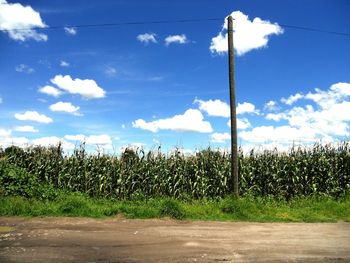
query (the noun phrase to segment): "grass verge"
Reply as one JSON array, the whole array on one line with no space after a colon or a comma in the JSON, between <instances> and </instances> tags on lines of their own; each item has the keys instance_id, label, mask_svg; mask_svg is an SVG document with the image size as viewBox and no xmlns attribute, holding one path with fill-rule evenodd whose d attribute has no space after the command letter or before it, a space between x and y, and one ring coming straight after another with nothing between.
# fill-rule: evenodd
<instances>
[{"instance_id":1,"label":"grass verge","mask_svg":"<svg viewBox=\"0 0 350 263\"><path fill-rule=\"evenodd\" d=\"M94 199L79 193L67 193L59 196L53 200L44 200L14 196L0 197L0 216L60 216L103 217L114 216L120 214L128 218L155 218L168 217L177 219L196 220L243 221L256 222L335 222L341 220L346 221L350 221L350 196L337 200L327 197L304 197L293 199L288 201L269 198L261 198L243 197L239 199L227 198L215 200L203 200L181 201L168 198L158 198L146 200L122 201L116 201L105 199Z\"/></svg>"}]
</instances>

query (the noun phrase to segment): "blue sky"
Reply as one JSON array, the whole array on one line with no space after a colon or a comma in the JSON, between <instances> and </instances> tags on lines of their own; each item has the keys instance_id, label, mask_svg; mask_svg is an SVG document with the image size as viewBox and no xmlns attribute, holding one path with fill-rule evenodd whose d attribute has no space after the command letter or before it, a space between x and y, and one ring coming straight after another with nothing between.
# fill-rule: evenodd
<instances>
[{"instance_id":1,"label":"blue sky","mask_svg":"<svg viewBox=\"0 0 350 263\"><path fill-rule=\"evenodd\" d=\"M310 144L320 141L331 142L348 139L350 132L350 37L332 34L293 29L283 25L291 25L350 33L350 2L345 0L293 1L216 1L210 0L172 1L23 1L0 0L0 144L4 147L11 145L50 145L62 141L68 151L83 139L92 150L97 146L108 151L119 152L123 147L134 145L152 149L161 144L165 152L177 146L189 152L210 146L229 148L228 101L228 70L225 17L231 14L235 19L236 76L239 144L246 148L263 146L267 148L277 146L282 149L293 143ZM146 24L97 27L72 27L76 25L191 19L202 19L219 18L219 20L194 23Z\"/></svg>"}]
</instances>

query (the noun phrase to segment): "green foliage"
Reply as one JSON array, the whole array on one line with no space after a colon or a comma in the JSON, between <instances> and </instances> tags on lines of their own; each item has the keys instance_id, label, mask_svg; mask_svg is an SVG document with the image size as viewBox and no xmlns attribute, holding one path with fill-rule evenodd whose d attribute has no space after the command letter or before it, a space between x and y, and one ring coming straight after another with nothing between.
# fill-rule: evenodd
<instances>
[{"instance_id":1,"label":"green foliage","mask_svg":"<svg viewBox=\"0 0 350 263\"><path fill-rule=\"evenodd\" d=\"M118 200L140 200L161 197L167 197L186 200L209 198L222 198L232 193L232 180L230 176L230 156L224 152L214 151L209 148L201 151L191 156L186 156L177 151L169 155L163 154L160 150L151 152L137 151L127 149L119 157L97 153L96 155L87 154L83 145L74 150L73 155L65 156L60 145L56 147L34 147L23 149L13 146L0 152L3 159L0 178L6 185L6 194L16 194L26 196L37 196L37 193L30 193L32 187L37 181L46 185L72 192L80 192L96 198L112 198ZM294 147L289 152L281 153L276 150L270 151L252 151L248 154L239 153L240 191L242 196L266 197L271 196L288 200L301 196L325 195L338 198L350 193L350 146L348 142L344 142L337 145L321 145L317 144L312 147ZM26 189L24 185L29 185L30 189ZM41 191L45 193L46 186ZM17 182L17 186L12 182ZM0 187L4 192L4 187Z\"/></svg>"},{"instance_id":2,"label":"green foliage","mask_svg":"<svg viewBox=\"0 0 350 263\"><path fill-rule=\"evenodd\" d=\"M73 194L65 197L61 197L59 208L59 213L65 215L76 216L80 215L81 216L86 216L91 215L92 211L91 207L87 198L80 194Z\"/></svg>"},{"instance_id":3,"label":"green foliage","mask_svg":"<svg viewBox=\"0 0 350 263\"><path fill-rule=\"evenodd\" d=\"M31 199L15 196L0 197L0 216L73 216L96 217L114 216L120 214L128 218L151 218L170 217L178 219L201 220L220 220L239 221L262 222L334 222L340 220L350 221L350 197L344 197L337 200L327 197L303 197L292 199L288 201L268 198L260 198L246 197L238 199L229 198L213 200L207 200L203 199L199 200L185 201L173 200L168 198L156 199L152 199L141 201L114 201L106 199L97 199L88 197L85 195L73 193L66 193L61 195L55 200L50 201Z\"/></svg>"},{"instance_id":4,"label":"green foliage","mask_svg":"<svg viewBox=\"0 0 350 263\"><path fill-rule=\"evenodd\" d=\"M51 200L57 197L57 190L53 186L48 184L44 184L39 181L37 177L27 172L25 169L17 167L4 161L5 160L0 160L0 196L16 196L16 195L29 198L47 199Z\"/></svg>"},{"instance_id":5,"label":"green foliage","mask_svg":"<svg viewBox=\"0 0 350 263\"><path fill-rule=\"evenodd\" d=\"M168 216L175 219L181 219L184 217L184 213L178 202L179 201L177 201L173 199L167 198L163 200L162 201L160 207L160 214L163 218L164 217Z\"/></svg>"}]
</instances>

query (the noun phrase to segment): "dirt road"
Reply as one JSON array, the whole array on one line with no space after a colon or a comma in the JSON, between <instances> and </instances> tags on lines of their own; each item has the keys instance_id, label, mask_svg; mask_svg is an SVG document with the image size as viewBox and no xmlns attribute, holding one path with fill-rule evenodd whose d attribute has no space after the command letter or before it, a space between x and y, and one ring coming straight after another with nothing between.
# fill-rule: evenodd
<instances>
[{"instance_id":1,"label":"dirt road","mask_svg":"<svg viewBox=\"0 0 350 263\"><path fill-rule=\"evenodd\" d=\"M332 224L324 223L315 224L289 223L241 223L219 222L191 222L167 220L140 220L108 219L56 218L38 218L30 219L1 217L0 222L0 262L131 262L350 262L350 223L336 223Z\"/></svg>"}]
</instances>

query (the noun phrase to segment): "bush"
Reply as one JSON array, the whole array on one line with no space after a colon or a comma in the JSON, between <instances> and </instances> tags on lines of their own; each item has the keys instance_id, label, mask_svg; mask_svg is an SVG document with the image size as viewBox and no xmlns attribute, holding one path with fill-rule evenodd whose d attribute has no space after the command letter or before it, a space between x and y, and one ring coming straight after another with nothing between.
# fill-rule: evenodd
<instances>
[{"instance_id":1,"label":"bush","mask_svg":"<svg viewBox=\"0 0 350 263\"><path fill-rule=\"evenodd\" d=\"M162 201L161 200L160 209L160 215L164 217L164 216L168 216L175 219L180 219L184 218L184 213L178 202L176 200L168 198L167 198Z\"/></svg>"},{"instance_id":2,"label":"bush","mask_svg":"<svg viewBox=\"0 0 350 263\"><path fill-rule=\"evenodd\" d=\"M1 160L0 163L0 195L5 196L20 196L30 198L36 198L41 200L46 199L51 200L57 198L58 192L52 185L48 184L43 184L39 181L37 177L29 173L24 169L20 168Z\"/></svg>"},{"instance_id":3,"label":"bush","mask_svg":"<svg viewBox=\"0 0 350 263\"><path fill-rule=\"evenodd\" d=\"M72 194L65 197L60 197L63 198L62 203L59 207L59 212L62 214L73 215L89 215L92 213L92 209L89 203L87 198L80 194Z\"/></svg>"}]
</instances>

